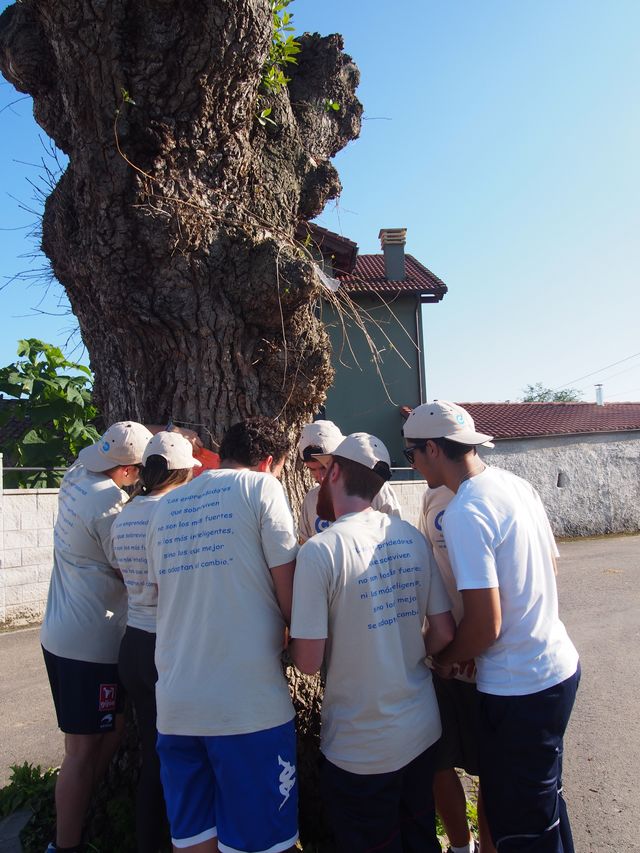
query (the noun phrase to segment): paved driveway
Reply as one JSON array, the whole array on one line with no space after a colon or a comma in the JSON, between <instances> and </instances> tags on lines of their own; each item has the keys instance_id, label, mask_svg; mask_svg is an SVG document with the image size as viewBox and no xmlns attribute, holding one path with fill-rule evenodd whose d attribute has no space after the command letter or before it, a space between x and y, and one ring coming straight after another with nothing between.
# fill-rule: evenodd
<instances>
[{"instance_id":1,"label":"paved driveway","mask_svg":"<svg viewBox=\"0 0 640 853\"><path fill-rule=\"evenodd\" d=\"M596 539L562 543L558 582L562 616L582 658L583 676L566 743L565 790L571 813L577 853L603 853L607 851L640 851L640 796L637 779L640 769L640 714L638 708L640 680L640 536ZM59 764L62 753L62 736L57 730L36 629L0 635L0 785L7 783L10 763L28 761L48 766Z\"/></svg>"}]
</instances>

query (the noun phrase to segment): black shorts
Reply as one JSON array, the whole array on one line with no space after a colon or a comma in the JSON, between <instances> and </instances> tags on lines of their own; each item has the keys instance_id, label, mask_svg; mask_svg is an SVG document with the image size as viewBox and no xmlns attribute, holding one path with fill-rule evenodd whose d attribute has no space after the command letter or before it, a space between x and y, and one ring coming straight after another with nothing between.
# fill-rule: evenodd
<instances>
[{"instance_id":1,"label":"black shorts","mask_svg":"<svg viewBox=\"0 0 640 853\"><path fill-rule=\"evenodd\" d=\"M330 826L333 832L338 853L400 853L442 853L436 833L433 793L434 762L436 746L434 744L404 767L394 772L366 775L352 773L338 767L321 755L320 786Z\"/></svg>"},{"instance_id":2,"label":"black shorts","mask_svg":"<svg viewBox=\"0 0 640 853\"><path fill-rule=\"evenodd\" d=\"M106 664L81 661L60 657L42 648L49 679L59 727L66 734L97 734L114 731L116 714L124 712L125 693L119 680L117 664Z\"/></svg>"},{"instance_id":3,"label":"black shorts","mask_svg":"<svg viewBox=\"0 0 640 853\"><path fill-rule=\"evenodd\" d=\"M478 775L478 748L479 702L478 692L475 684L456 679L442 679L433 672L433 681L439 707L442 725L442 735L437 747L436 762L436 771L459 767L472 775Z\"/></svg>"}]
</instances>

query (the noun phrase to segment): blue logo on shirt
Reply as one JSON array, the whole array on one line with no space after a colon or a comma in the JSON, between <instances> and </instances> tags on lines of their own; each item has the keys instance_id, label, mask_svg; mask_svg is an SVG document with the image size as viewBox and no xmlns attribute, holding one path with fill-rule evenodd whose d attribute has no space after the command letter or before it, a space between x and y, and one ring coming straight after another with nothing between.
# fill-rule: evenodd
<instances>
[{"instance_id":1,"label":"blue logo on shirt","mask_svg":"<svg viewBox=\"0 0 640 853\"><path fill-rule=\"evenodd\" d=\"M445 511L446 510L441 510L436 516L434 521L434 525L436 529L437 530L441 532L442 532L442 519L444 515Z\"/></svg>"},{"instance_id":2,"label":"blue logo on shirt","mask_svg":"<svg viewBox=\"0 0 640 853\"><path fill-rule=\"evenodd\" d=\"M331 526L331 522L323 520L317 517L315 523L315 527L316 533L319 533Z\"/></svg>"}]
</instances>

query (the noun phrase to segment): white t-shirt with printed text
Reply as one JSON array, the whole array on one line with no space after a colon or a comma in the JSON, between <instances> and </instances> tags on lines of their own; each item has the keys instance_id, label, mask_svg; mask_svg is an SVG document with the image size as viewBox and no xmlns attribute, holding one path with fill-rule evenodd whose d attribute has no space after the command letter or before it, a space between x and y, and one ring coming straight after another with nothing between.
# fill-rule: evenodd
<instances>
[{"instance_id":1,"label":"white t-shirt with printed text","mask_svg":"<svg viewBox=\"0 0 640 853\"><path fill-rule=\"evenodd\" d=\"M116 663L126 620L127 598L124 584L114 568L116 562L111 543L111 528L128 497L107 475L88 471L82 464L76 463L65 473L58 495L58 514L54 530L54 560L46 609L41 630L41 643L46 650L58 656L93 663Z\"/></svg>"},{"instance_id":2,"label":"white t-shirt with printed text","mask_svg":"<svg viewBox=\"0 0 640 853\"><path fill-rule=\"evenodd\" d=\"M273 475L244 470L221 469L207 472L162 498L148 526L147 543L149 580L158 585L157 638L156 646L158 731L164 734L212 736L248 733L278 726L292 719L294 712L281 662L285 625L275 595L270 569L294 560L297 548L293 519L282 486Z\"/></svg>"},{"instance_id":3,"label":"white t-shirt with printed text","mask_svg":"<svg viewBox=\"0 0 640 853\"><path fill-rule=\"evenodd\" d=\"M331 526L331 522L319 518L317 511L317 501L320 485L318 484L308 492L303 501L299 517L299 541L303 543L314 535L325 530ZM386 481L372 501L373 509L401 518L401 506L393 489Z\"/></svg>"},{"instance_id":4,"label":"white t-shirt with printed text","mask_svg":"<svg viewBox=\"0 0 640 853\"><path fill-rule=\"evenodd\" d=\"M126 505L114 523L111 532L113 550L126 587L128 603L127 625L152 633L156 632L157 586L149 580L146 547L147 530L150 519L163 495L140 495Z\"/></svg>"},{"instance_id":5,"label":"white t-shirt with printed text","mask_svg":"<svg viewBox=\"0 0 640 853\"><path fill-rule=\"evenodd\" d=\"M497 695L527 695L553 686L575 674L579 657L558 615L557 590L553 559L558 553L547 516L539 496L529 483L507 471L488 466L483 472L463 482L447 508L443 522L446 543L458 590L499 588L502 624L498 639L477 659L477 684L480 691Z\"/></svg>"},{"instance_id":6,"label":"white t-shirt with printed text","mask_svg":"<svg viewBox=\"0 0 640 853\"><path fill-rule=\"evenodd\" d=\"M322 711L321 750L333 764L357 775L391 772L405 766L441 736L440 719L430 671L426 665L422 629L425 615L448 612L450 603L429 548L422 534L406 521L372 510L342 515L329 529L310 539L300 549L296 566L291 634L293 638L327 639L325 654L327 672Z\"/></svg>"}]
</instances>

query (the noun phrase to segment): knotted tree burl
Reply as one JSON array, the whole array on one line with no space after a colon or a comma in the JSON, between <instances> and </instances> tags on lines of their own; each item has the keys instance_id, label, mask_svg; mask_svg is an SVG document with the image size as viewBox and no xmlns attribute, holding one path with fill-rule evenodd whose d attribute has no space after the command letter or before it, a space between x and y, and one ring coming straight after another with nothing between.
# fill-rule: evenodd
<instances>
[{"instance_id":1,"label":"knotted tree burl","mask_svg":"<svg viewBox=\"0 0 640 853\"><path fill-rule=\"evenodd\" d=\"M360 74L337 36L302 35L297 63L285 68L291 82L276 92L261 92L261 82L274 31L270 0L20 0L0 14L0 71L16 89L33 97L35 119L70 161L45 205L41 242L55 276L66 290L95 372L95 397L107 423L129 417L144 422L179 421L205 425L216 442L231 423L256 414L282 418L292 429L309 420L322 402L333 377L328 338L314 311L321 289L308 252L293 239L297 225L319 214L328 200L337 197L341 185L330 159L360 131L362 107L354 95ZM317 741L318 685L299 679L293 682L307 708L307 734ZM313 776L310 757L302 752L300 774ZM269 107L273 123L260 123L256 116ZM308 834L315 834L313 816L302 817Z\"/></svg>"},{"instance_id":2,"label":"knotted tree burl","mask_svg":"<svg viewBox=\"0 0 640 853\"><path fill-rule=\"evenodd\" d=\"M332 379L328 339L313 310L320 288L308 254L292 238L299 223L317 215L341 187L330 158L359 133L362 109L354 94L359 75L339 36L302 35L297 65L286 65L290 83L274 94L259 91L274 31L270 0L24 0L8 7L0 17L0 69L10 84L33 97L35 119L69 158L69 165L45 204L41 241L54 273L67 292L95 373L95 397L108 423L126 417L154 423L169 417L206 425L217 441L230 423L255 414L280 417L297 426L317 410ZM269 106L274 123L261 124L255 116Z\"/></svg>"}]
</instances>

